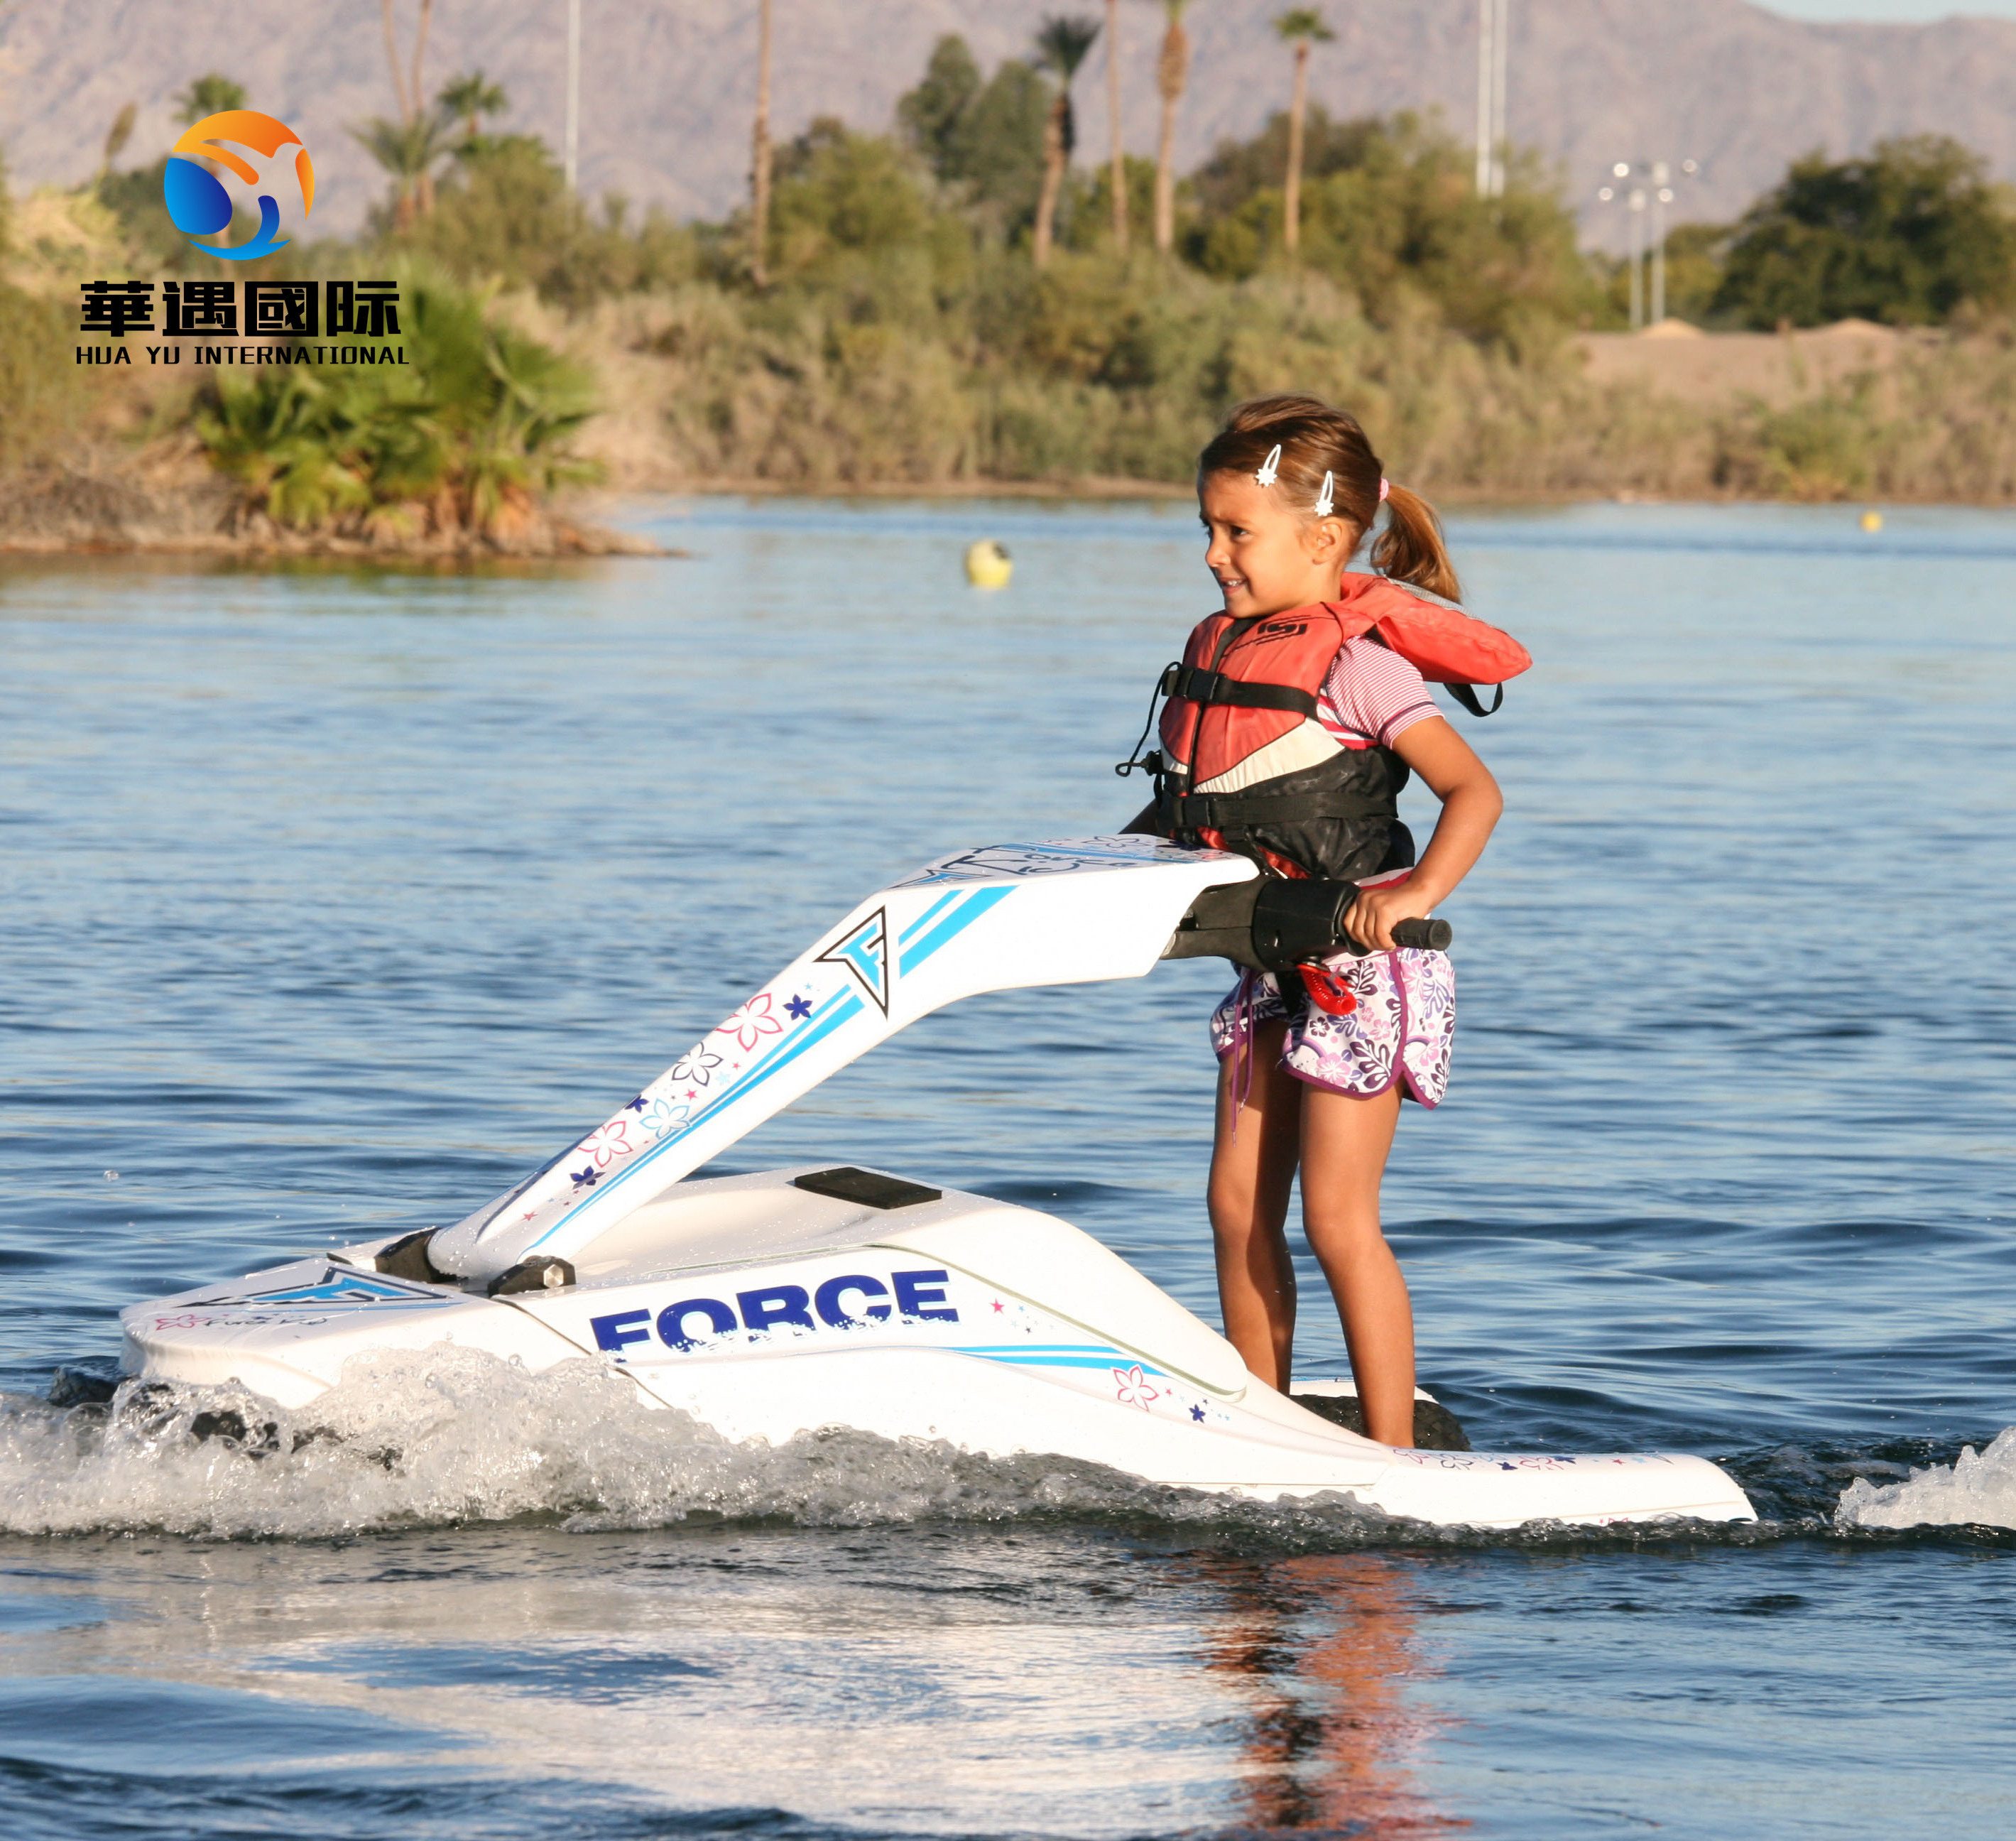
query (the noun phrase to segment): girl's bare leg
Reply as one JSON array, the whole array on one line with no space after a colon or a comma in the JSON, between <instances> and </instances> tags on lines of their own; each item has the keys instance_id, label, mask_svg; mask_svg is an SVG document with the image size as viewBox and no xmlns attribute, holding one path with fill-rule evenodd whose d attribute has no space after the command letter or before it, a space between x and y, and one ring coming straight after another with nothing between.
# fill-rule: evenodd
<instances>
[{"instance_id":1,"label":"girl's bare leg","mask_svg":"<svg viewBox=\"0 0 2016 1841\"><path fill-rule=\"evenodd\" d=\"M1298 1154L1302 1086L1280 1066L1286 1025L1278 1020L1258 1025L1246 1056L1236 1053L1221 1061L1215 1137L1208 1193L1225 1331L1254 1375L1284 1392L1288 1386L1295 1311L1295 1283L1285 1234L1285 1221Z\"/></svg>"},{"instance_id":2,"label":"girl's bare leg","mask_svg":"<svg viewBox=\"0 0 2016 1841\"><path fill-rule=\"evenodd\" d=\"M1337 1299L1368 1436L1388 1445L1411 1446L1413 1437L1413 1335L1410 1304L1404 1278L1381 1230L1379 1209L1381 1182L1402 1103L1397 1086L1374 1098L1355 1097L1314 1088L1305 1088L1300 1139L1305 1234Z\"/></svg>"}]
</instances>

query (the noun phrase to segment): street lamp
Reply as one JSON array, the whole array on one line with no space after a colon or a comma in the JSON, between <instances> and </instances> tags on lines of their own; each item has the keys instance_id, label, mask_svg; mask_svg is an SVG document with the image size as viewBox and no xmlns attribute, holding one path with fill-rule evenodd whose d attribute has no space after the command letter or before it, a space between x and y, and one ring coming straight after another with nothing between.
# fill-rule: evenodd
<instances>
[{"instance_id":1,"label":"street lamp","mask_svg":"<svg viewBox=\"0 0 2016 1841\"><path fill-rule=\"evenodd\" d=\"M1633 330L1640 330L1648 323L1645 269L1647 250L1645 219L1648 210L1651 214L1650 309L1649 322L1656 326L1666 318L1666 208L1676 197L1671 182L1675 175L1668 162L1615 162L1611 168L1613 179L1625 182L1642 168L1650 179L1649 186L1605 186L1599 189L1598 198L1607 204L1622 198L1630 212L1629 243L1630 319ZM1698 175L1698 163L1690 159L1680 163L1679 174L1688 178Z\"/></svg>"}]
</instances>

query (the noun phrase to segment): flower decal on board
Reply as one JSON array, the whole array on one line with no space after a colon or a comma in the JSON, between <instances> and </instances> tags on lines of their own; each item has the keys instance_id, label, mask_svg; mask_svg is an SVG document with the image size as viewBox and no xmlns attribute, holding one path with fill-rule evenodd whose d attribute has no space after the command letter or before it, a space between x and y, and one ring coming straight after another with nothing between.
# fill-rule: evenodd
<instances>
[{"instance_id":1,"label":"flower decal on board","mask_svg":"<svg viewBox=\"0 0 2016 1841\"><path fill-rule=\"evenodd\" d=\"M618 1158L632 1155L639 1147L630 1141L627 1135L632 1121L621 1117L603 1126L581 1142L578 1148L581 1154L592 1158L594 1169L605 1170Z\"/></svg>"},{"instance_id":2,"label":"flower decal on board","mask_svg":"<svg viewBox=\"0 0 2016 1841\"><path fill-rule=\"evenodd\" d=\"M732 1037L744 1053L754 1048L763 1036L783 1033L783 1023L773 1012L773 998L769 993L762 993L751 1000L715 1030L714 1034Z\"/></svg>"},{"instance_id":3,"label":"flower decal on board","mask_svg":"<svg viewBox=\"0 0 2016 1841\"><path fill-rule=\"evenodd\" d=\"M676 1104L662 1096L655 1101L639 1122L641 1129L650 1133L653 1140L664 1137L686 1122L691 1113L691 1105L683 1103Z\"/></svg>"},{"instance_id":4,"label":"flower decal on board","mask_svg":"<svg viewBox=\"0 0 2016 1841\"><path fill-rule=\"evenodd\" d=\"M722 1057L708 1053L697 1047L676 1062L669 1071L669 1077L674 1083L690 1083L694 1087L704 1087L709 1083L713 1071L720 1065Z\"/></svg>"},{"instance_id":5,"label":"flower decal on board","mask_svg":"<svg viewBox=\"0 0 2016 1841\"><path fill-rule=\"evenodd\" d=\"M1150 1410L1151 1403L1161 1396L1161 1391L1153 1387L1144 1377L1141 1366L1137 1364L1128 1368L1114 1367L1111 1371L1120 1403L1136 1406L1146 1413Z\"/></svg>"}]
</instances>

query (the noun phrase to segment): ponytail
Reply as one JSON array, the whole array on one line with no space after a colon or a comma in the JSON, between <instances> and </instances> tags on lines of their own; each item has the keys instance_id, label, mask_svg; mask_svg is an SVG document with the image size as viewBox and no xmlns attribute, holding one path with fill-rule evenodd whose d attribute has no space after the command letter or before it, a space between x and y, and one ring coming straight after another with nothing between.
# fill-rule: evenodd
<instances>
[{"instance_id":1,"label":"ponytail","mask_svg":"<svg viewBox=\"0 0 2016 1841\"><path fill-rule=\"evenodd\" d=\"M1448 601L1460 601L1460 584L1445 547L1439 518L1430 503L1410 489L1388 481L1387 489L1388 522L1370 546L1370 559L1376 569L1394 579L1414 585Z\"/></svg>"}]
</instances>

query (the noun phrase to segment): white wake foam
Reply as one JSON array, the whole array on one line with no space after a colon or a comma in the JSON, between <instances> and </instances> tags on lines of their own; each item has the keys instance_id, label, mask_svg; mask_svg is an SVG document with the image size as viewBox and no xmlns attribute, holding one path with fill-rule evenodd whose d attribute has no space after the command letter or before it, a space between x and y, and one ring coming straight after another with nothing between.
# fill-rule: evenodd
<instances>
[{"instance_id":1,"label":"white wake foam","mask_svg":"<svg viewBox=\"0 0 2016 1841\"><path fill-rule=\"evenodd\" d=\"M2016 1426L2004 1430L1981 1453L1966 1446L1953 1465L1915 1471L1903 1483L1879 1486L1857 1478L1841 1495L1836 1518L1841 1526L1904 1529L1921 1525L1971 1524L2016 1529Z\"/></svg>"},{"instance_id":2,"label":"white wake foam","mask_svg":"<svg viewBox=\"0 0 2016 1841\"><path fill-rule=\"evenodd\" d=\"M939 1518L991 1521L1044 1513L1243 1520L1257 1508L1150 1486L1093 1465L1053 1457L980 1459L941 1443L890 1440L851 1431L801 1436L779 1446L732 1443L681 1412L643 1407L628 1380L586 1359L538 1373L473 1350L448 1349L361 1356L347 1366L342 1383L300 1410L285 1410L238 1386L126 1382L111 1407L62 1410L22 1396L0 1396L0 1529L24 1534L144 1529L196 1535L322 1537L373 1528L549 1515L581 1528L662 1526L700 1515L787 1520L808 1526L867 1526ZM1343 1533L1385 1520L1352 1507L1305 1504L1265 1513L1271 1532Z\"/></svg>"}]
</instances>

